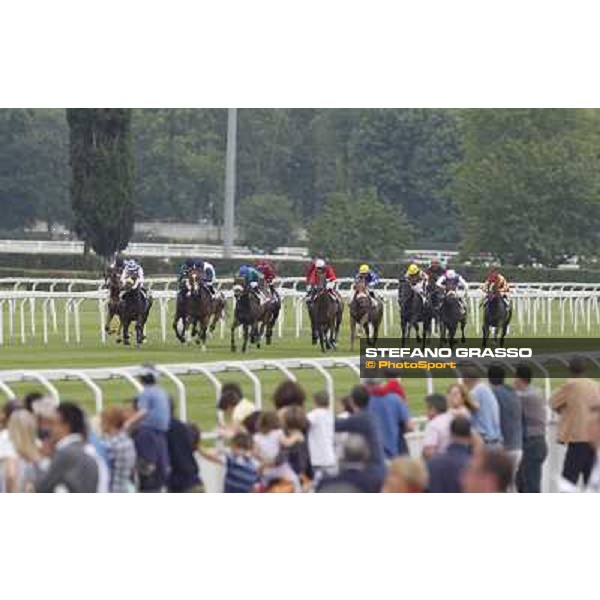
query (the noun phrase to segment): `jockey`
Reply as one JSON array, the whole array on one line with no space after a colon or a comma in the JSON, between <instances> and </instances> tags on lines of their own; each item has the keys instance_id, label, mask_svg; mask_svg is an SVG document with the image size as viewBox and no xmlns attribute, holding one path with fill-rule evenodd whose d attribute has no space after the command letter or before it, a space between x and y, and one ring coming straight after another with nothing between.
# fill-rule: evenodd
<instances>
[{"instance_id":1,"label":"jockey","mask_svg":"<svg viewBox=\"0 0 600 600\"><path fill-rule=\"evenodd\" d=\"M265 259L261 259L256 265L256 269L263 277L265 283L269 288L272 295L276 296L278 295L273 284L276 277L276 271L274 265L269 261Z\"/></svg>"},{"instance_id":2,"label":"jockey","mask_svg":"<svg viewBox=\"0 0 600 600\"><path fill-rule=\"evenodd\" d=\"M430 262L426 270L426 273L430 281L437 282L439 278L443 276L446 270L445 266L441 263L439 259L433 258Z\"/></svg>"},{"instance_id":3,"label":"jockey","mask_svg":"<svg viewBox=\"0 0 600 600\"><path fill-rule=\"evenodd\" d=\"M481 291L486 295L486 302L488 294L495 290L500 294L507 306L509 305L509 300L508 296L510 292L510 285L504 276L502 275L497 267L492 267L488 273L484 282L480 287Z\"/></svg>"},{"instance_id":4,"label":"jockey","mask_svg":"<svg viewBox=\"0 0 600 600\"><path fill-rule=\"evenodd\" d=\"M468 294L468 285L465 279L453 269L448 269L436 282L436 286L444 290L445 293L462 289L465 293L465 299ZM466 306L462 298L459 298L464 312L466 312Z\"/></svg>"},{"instance_id":5,"label":"jockey","mask_svg":"<svg viewBox=\"0 0 600 600\"><path fill-rule=\"evenodd\" d=\"M117 270L121 273L123 270L125 261L121 253L115 253L113 261L109 266L110 270Z\"/></svg>"},{"instance_id":6,"label":"jockey","mask_svg":"<svg viewBox=\"0 0 600 600\"><path fill-rule=\"evenodd\" d=\"M146 296L146 292L144 288L144 270L140 263L135 259L129 259L124 261L123 270L121 274L121 286L124 287L127 279L131 277L135 279L135 282L132 289L140 289L144 296Z\"/></svg>"},{"instance_id":7,"label":"jockey","mask_svg":"<svg viewBox=\"0 0 600 600\"><path fill-rule=\"evenodd\" d=\"M379 282L379 276L375 270L371 269L368 264L361 264L358 271L355 277L355 283L362 279L364 279L369 295L373 300L376 300L374 289L375 289Z\"/></svg>"},{"instance_id":8,"label":"jockey","mask_svg":"<svg viewBox=\"0 0 600 600\"><path fill-rule=\"evenodd\" d=\"M214 284L216 283L216 271L213 265L207 261L202 262L203 281L206 287L210 293L213 298L215 294Z\"/></svg>"},{"instance_id":9,"label":"jockey","mask_svg":"<svg viewBox=\"0 0 600 600\"><path fill-rule=\"evenodd\" d=\"M262 278L262 274L258 270L251 266L247 265L242 265L238 272L238 277L244 280L245 286L251 290L262 302L265 298L260 289L259 285Z\"/></svg>"},{"instance_id":10,"label":"jockey","mask_svg":"<svg viewBox=\"0 0 600 600\"><path fill-rule=\"evenodd\" d=\"M428 280L427 274L416 264L412 263L408 268L405 276L413 291L417 292L419 294L424 298L426 292Z\"/></svg>"},{"instance_id":11,"label":"jockey","mask_svg":"<svg viewBox=\"0 0 600 600\"><path fill-rule=\"evenodd\" d=\"M310 265L306 273L307 295L311 296L319 281L319 275L324 273L326 281L326 288L329 290L335 290L335 282L337 281L337 277L332 265L322 258L317 258Z\"/></svg>"}]
</instances>

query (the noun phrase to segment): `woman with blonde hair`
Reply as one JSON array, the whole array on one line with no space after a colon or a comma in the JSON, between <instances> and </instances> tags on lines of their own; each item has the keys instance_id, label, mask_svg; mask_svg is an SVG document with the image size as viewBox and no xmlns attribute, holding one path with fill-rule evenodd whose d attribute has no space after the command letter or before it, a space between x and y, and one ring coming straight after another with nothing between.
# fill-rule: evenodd
<instances>
[{"instance_id":1,"label":"woman with blonde hair","mask_svg":"<svg viewBox=\"0 0 600 600\"><path fill-rule=\"evenodd\" d=\"M425 492L428 484L429 477L426 465L421 459L417 459L404 456L393 460L389 465L387 476L382 489L382 493L420 493Z\"/></svg>"},{"instance_id":2,"label":"woman with blonde hair","mask_svg":"<svg viewBox=\"0 0 600 600\"><path fill-rule=\"evenodd\" d=\"M454 383L449 386L447 391L448 409L456 415L462 415L468 417L470 417L479 410L479 406L477 402L473 397L465 385L461 383Z\"/></svg>"},{"instance_id":3,"label":"woman with blonde hair","mask_svg":"<svg viewBox=\"0 0 600 600\"><path fill-rule=\"evenodd\" d=\"M37 439L37 422L34 416L28 411L24 409L18 409L11 414L7 427L9 436L15 451L15 456L6 460L5 468L6 491L15 493L30 492L35 491L35 481L37 473L37 466L42 458Z\"/></svg>"}]
</instances>

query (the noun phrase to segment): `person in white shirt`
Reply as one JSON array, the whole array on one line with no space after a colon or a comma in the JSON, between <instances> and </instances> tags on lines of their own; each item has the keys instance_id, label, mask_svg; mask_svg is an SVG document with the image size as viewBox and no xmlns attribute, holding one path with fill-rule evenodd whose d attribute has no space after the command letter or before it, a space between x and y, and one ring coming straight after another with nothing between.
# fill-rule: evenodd
<instances>
[{"instance_id":1,"label":"person in white shirt","mask_svg":"<svg viewBox=\"0 0 600 600\"><path fill-rule=\"evenodd\" d=\"M308 433L308 443L309 453L312 465L315 471L316 478L332 474L336 467L336 458L334 446L334 418L331 410L329 397L327 393L322 392L315 394L314 399L315 408L308 413L307 416L310 426Z\"/></svg>"}]
</instances>

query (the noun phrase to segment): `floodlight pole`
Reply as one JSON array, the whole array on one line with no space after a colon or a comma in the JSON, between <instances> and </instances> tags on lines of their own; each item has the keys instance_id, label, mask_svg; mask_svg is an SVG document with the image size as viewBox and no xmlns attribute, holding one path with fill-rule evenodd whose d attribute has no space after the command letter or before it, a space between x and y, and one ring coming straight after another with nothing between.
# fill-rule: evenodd
<instances>
[{"instance_id":1,"label":"floodlight pole","mask_svg":"<svg viewBox=\"0 0 600 600\"><path fill-rule=\"evenodd\" d=\"M223 251L224 258L231 258L233 253L234 235L235 188L236 170L237 122L237 108L228 108L228 115L227 141L226 156L226 170L224 210Z\"/></svg>"}]
</instances>

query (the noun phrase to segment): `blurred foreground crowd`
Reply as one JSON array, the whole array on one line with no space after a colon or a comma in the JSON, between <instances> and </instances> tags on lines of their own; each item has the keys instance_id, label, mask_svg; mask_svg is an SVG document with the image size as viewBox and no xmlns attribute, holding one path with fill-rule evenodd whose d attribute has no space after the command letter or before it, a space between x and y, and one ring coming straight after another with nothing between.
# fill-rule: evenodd
<instances>
[{"instance_id":1,"label":"blurred foreground crowd","mask_svg":"<svg viewBox=\"0 0 600 600\"><path fill-rule=\"evenodd\" d=\"M408 435L419 427L409 411L407 395L401 383L393 377L357 386L338 403L341 410L334 415L327 393L317 393L309 402L302 387L292 380L281 383L273 395L273 410L257 411L236 383L223 384L218 407L221 418L216 439L202 440L199 428L176 418L173 402L150 366L139 376L144 389L128 406L112 406L90 419L77 403L56 403L36 392L18 401L7 402L0 415L0 492L204 492L201 465L214 465L223 475L224 493L271 492L376 492L408 493L503 492L541 492L543 465L548 456L547 425L550 408L558 415L558 442L567 446L559 484L561 491L600 492L600 384L585 377L585 363L576 357L569 365L571 377L547 400L535 385L528 365L519 365L509 386L502 365L490 365L485 381L475 371L464 373L463 383L453 383L445 394L429 394L422 403L427 416L418 450Z\"/></svg>"}]
</instances>

